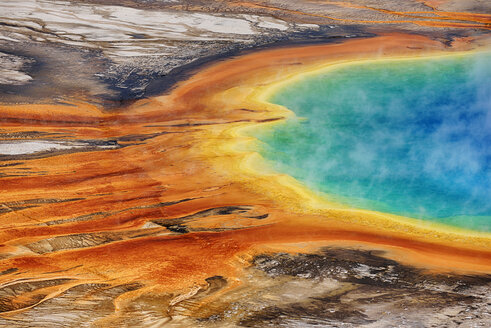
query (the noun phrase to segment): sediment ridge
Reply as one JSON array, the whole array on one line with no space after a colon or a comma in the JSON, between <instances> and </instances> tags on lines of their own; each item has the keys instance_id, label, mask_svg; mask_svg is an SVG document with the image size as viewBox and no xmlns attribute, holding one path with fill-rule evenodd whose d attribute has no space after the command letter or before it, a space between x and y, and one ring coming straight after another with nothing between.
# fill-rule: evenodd
<instances>
[{"instance_id":1,"label":"sediment ridge","mask_svg":"<svg viewBox=\"0 0 491 328\"><path fill-rule=\"evenodd\" d=\"M258 326L258 322L278 324L282 310L289 319L301 320L294 307L308 307L314 296L317 300L315 313L325 313L321 304L330 304L343 294L356 304L357 310L336 309L338 316L319 316L324 322L371 323L378 315L370 314L363 302L356 301L356 291L392 295L392 303L402 288L389 283L390 279L412 283L406 274L418 277L420 304L429 304L432 297L448 297L454 307L464 308L470 303L486 302L483 290L488 282L491 268L490 235L423 223L382 213L354 210L333 203L305 188L291 177L279 174L264 166L254 148L255 139L249 135L253 128L270 126L293 114L286 109L266 102L265 98L272 85L298 74L336 64L381 58L434 56L473 50L485 45L485 40L458 39L450 46L425 37L406 34L387 34L376 37L321 45L289 47L261 51L211 64L177 85L168 94L135 102L118 113L83 101L60 104L28 105L1 105L0 144L17 141L21 152L0 154L1 204L0 208L2 257L0 263L1 323L21 324L22 320L54 307L53 316L74 313L72 326L81 321L98 326L148 324ZM327 263L309 278L309 271L292 271L285 266L312 265L312 255ZM298 301L273 301L275 296L295 292L295 286L303 286ZM360 258L359 265L343 266L333 260L346 258L346 250ZM92 310L90 319L71 306L60 304L71 300ZM262 288L268 291L270 298L253 297ZM328 275L329 270L342 270L342 276ZM246 301L245 312L233 307ZM403 293L415 293L412 287L405 285ZM317 285L318 294L304 291ZM42 149L33 147L33 141L45 145ZM275 318L264 322L267 312ZM466 284L465 292L454 288Z\"/></svg>"}]
</instances>

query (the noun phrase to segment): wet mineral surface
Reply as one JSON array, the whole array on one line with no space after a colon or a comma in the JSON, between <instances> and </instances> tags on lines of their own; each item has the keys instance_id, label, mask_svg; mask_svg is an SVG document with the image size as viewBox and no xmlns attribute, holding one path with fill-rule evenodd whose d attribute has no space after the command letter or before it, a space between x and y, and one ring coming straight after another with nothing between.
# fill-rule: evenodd
<instances>
[{"instance_id":1,"label":"wet mineral surface","mask_svg":"<svg viewBox=\"0 0 491 328\"><path fill-rule=\"evenodd\" d=\"M0 327L486 327L490 325L491 244L489 235L449 232L381 219L375 215L334 208L322 212L302 211L307 199L274 175L259 175L246 170L249 153L231 152L225 145L235 139L246 145L250 140L233 132L245 125L272 124L285 118L287 114L248 100L254 90L319 62L343 60L361 56L400 55L409 56L438 51L466 51L480 49L490 42L491 7L487 1L274 1L91 0L87 1L8 0L0 2Z\"/></svg>"}]
</instances>

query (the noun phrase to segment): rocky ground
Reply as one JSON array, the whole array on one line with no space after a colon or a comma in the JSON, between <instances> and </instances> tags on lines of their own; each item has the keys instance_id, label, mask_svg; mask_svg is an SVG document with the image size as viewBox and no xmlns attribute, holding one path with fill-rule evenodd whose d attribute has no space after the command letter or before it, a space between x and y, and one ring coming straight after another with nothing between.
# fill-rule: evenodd
<instances>
[{"instance_id":1,"label":"rocky ground","mask_svg":"<svg viewBox=\"0 0 491 328\"><path fill-rule=\"evenodd\" d=\"M196 145L204 136L204 127L243 122L268 122L279 118L251 118L261 111L247 108L228 108L230 119L197 111L202 104L189 108L186 98L175 106L160 102L156 115L151 108L140 117L122 115L137 100L163 94L206 65L260 49L318 43L333 43L355 38L367 38L386 33L402 32L427 36L445 46L489 38L491 2L484 0L399 0L299 1L265 0L224 1L216 0L1 0L0 5L0 105L30 104L24 107L4 106L0 115L0 293L0 327L397 327L488 327L491 323L490 275L472 273L438 273L412 267L404 260L367 247L323 247L316 252L288 253L272 250L240 258L239 246L255 236L247 230L252 227L282 226L278 212L264 210L268 202L262 194L249 203L247 192L198 161ZM174 278L179 282L186 273L199 283L170 291L156 291L156 286L172 284L166 280ZM221 270L203 276L202 271L215 264ZM240 238L228 237L227 233L237 231L245 234ZM65 104L56 112L50 105ZM232 255L219 261L222 254L230 251ZM31 104L47 104L33 110Z\"/></svg>"},{"instance_id":2,"label":"rocky ground","mask_svg":"<svg viewBox=\"0 0 491 328\"><path fill-rule=\"evenodd\" d=\"M350 248L327 248L317 254L290 255L282 253L256 256L246 273L243 286L220 295L205 310L199 306L202 301L225 290L231 282L220 276L208 277L206 288L198 288L172 305L173 295L146 296L135 300L123 310L118 311L117 325L123 327L334 327L355 327L378 328L401 327L488 327L491 319L490 276L434 274L409 267L383 257L383 253ZM71 288L60 296L44 302L29 311L17 315L10 320L0 319L0 327L88 327L116 311L112 300L123 294L137 291L144 286L137 284L120 285L115 287L108 284L86 284ZM0 289L0 311L8 310L14 305L8 301L15 294L66 283L66 279L60 281L37 282L14 285Z\"/></svg>"},{"instance_id":3,"label":"rocky ground","mask_svg":"<svg viewBox=\"0 0 491 328\"><path fill-rule=\"evenodd\" d=\"M5 0L0 3L0 57L2 75L0 79L0 101L5 103L34 102L80 98L112 108L119 107L122 103L164 92L195 69L206 63L235 55L250 49L300 43L327 42L338 39L370 36L381 31L390 32L403 31L431 35L445 42L451 42L457 36L480 35L488 30L488 23L475 17L445 16L443 12L464 10L468 13L490 13L491 7L488 1L447 1L436 9L423 1L408 0L400 1L359 1L342 2L320 1L230 1L134 0L120 1L102 0L80 1L36 0Z\"/></svg>"}]
</instances>

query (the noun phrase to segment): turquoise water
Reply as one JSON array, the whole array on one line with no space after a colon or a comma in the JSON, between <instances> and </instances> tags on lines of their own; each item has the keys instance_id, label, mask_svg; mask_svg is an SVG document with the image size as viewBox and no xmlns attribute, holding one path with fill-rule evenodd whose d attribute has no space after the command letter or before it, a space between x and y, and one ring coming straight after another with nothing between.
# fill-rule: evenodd
<instances>
[{"instance_id":1,"label":"turquoise water","mask_svg":"<svg viewBox=\"0 0 491 328\"><path fill-rule=\"evenodd\" d=\"M329 194L331 199L358 208L380 211L483 231L491 231L491 53L428 59L357 63L303 79L283 87L269 101L286 107L296 112L296 117L256 135L263 143L260 151L276 170L293 176L311 188Z\"/></svg>"}]
</instances>

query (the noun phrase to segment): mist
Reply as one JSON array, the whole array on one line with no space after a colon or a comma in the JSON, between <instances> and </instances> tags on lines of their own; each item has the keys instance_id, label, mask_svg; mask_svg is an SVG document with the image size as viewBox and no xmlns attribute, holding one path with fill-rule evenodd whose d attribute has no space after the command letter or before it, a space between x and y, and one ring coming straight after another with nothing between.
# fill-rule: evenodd
<instances>
[{"instance_id":1,"label":"mist","mask_svg":"<svg viewBox=\"0 0 491 328\"><path fill-rule=\"evenodd\" d=\"M261 151L266 158L272 160L277 170L292 175L312 188L327 193L332 198L355 207L393 213L421 219L432 220L478 230L491 231L491 52L468 55L425 59L355 64L307 78L286 87L273 96L271 101L285 106L294 111L298 116L258 137L265 143Z\"/></svg>"}]
</instances>

